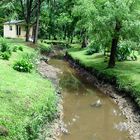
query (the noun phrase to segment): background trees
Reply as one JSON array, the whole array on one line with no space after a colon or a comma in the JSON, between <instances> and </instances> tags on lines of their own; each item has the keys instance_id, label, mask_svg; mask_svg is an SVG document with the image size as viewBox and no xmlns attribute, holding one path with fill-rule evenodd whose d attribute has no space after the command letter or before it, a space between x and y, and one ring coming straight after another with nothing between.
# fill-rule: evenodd
<instances>
[{"instance_id":1,"label":"background trees","mask_svg":"<svg viewBox=\"0 0 140 140\"><path fill-rule=\"evenodd\" d=\"M108 38L104 40L104 43L111 46L111 51L109 63L109 67L113 67L115 66L115 62L117 47L120 45L118 44L126 40L131 40L132 42L132 36L133 36L133 40L136 37L137 39L137 36L136 35L134 38L133 34L131 37L128 38L128 33L130 34L130 32L134 32L134 31L133 27L130 28L131 24L129 23L133 23L133 25L137 24L137 16L138 16L136 11L138 10L137 7L138 9L137 5L139 4L138 0L137 2L132 0L132 1L125 0L123 1L119 0L115 0L113 1L110 0L106 1L102 1L97 5L99 6L98 10L99 14L95 16L95 24L96 22L96 18L101 23L102 27L103 28L98 27L98 25L96 24L95 26L95 30L98 29L99 37L100 35L100 30L104 32L107 36L105 37ZM104 28L105 30L101 29ZM109 41L110 43L107 42ZM129 29L129 33L128 31ZM108 47L107 45L106 47Z\"/></svg>"},{"instance_id":2,"label":"background trees","mask_svg":"<svg viewBox=\"0 0 140 140\"><path fill-rule=\"evenodd\" d=\"M140 26L140 1L130 0L84 0L14 0L10 1L8 0L6 1L1 1L0 23L1 36L2 34L2 23L7 20L14 19L24 19L26 23L26 41L28 41L29 35L29 26L33 24L35 28L34 33L34 43L38 42L37 41L38 35L39 32L39 37L45 39L66 40L70 43L77 41L81 43L81 48L87 47L89 42L89 45L98 48L105 53L106 51L110 52L110 56L108 66L114 68L116 59L120 60L124 60L127 58L122 51L130 55L131 53L130 51L136 50L139 46ZM5 14L1 14L4 9Z\"/></svg>"}]
</instances>

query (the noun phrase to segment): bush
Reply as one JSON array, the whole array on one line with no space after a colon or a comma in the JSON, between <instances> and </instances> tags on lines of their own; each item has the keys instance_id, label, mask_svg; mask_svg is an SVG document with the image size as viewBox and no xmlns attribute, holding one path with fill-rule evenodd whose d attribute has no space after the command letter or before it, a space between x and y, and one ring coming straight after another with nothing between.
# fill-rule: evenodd
<instances>
[{"instance_id":1,"label":"bush","mask_svg":"<svg viewBox=\"0 0 140 140\"><path fill-rule=\"evenodd\" d=\"M133 42L129 41L124 41L120 42L120 43L117 49L117 53L116 56L118 61L133 60L137 60L137 55L135 53L135 44L134 46Z\"/></svg>"},{"instance_id":2,"label":"bush","mask_svg":"<svg viewBox=\"0 0 140 140\"><path fill-rule=\"evenodd\" d=\"M51 45L49 45L45 43L40 43L40 47L39 45L40 49L40 52L43 53L49 53L53 50L52 49Z\"/></svg>"},{"instance_id":3,"label":"bush","mask_svg":"<svg viewBox=\"0 0 140 140\"><path fill-rule=\"evenodd\" d=\"M18 49L21 51L23 51L23 47L21 46L20 45Z\"/></svg>"},{"instance_id":4,"label":"bush","mask_svg":"<svg viewBox=\"0 0 140 140\"><path fill-rule=\"evenodd\" d=\"M17 52L17 48L18 50L17 46L14 46L13 48L13 52Z\"/></svg>"},{"instance_id":5,"label":"bush","mask_svg":"<svg viewBox=\"0 0 140 140\"><path fill-rule=\"evenodd\" d=\"M1 53L1 56L3 60L9 60L9 59L11 55L9 52L5 52Z\"/></svg>"},{"instance_id":6,"label":"bush","mask_svg":"<svg viewBox=\"0 0 140 140\"><path fill-rule=\"evenodd\" d=\"M86 51L86 55L91 55L95 53L98 53L100 50L100 45L96 44L94 41L90 43L88 47L88 50Z\"/></svg>"},{"instance_id":7,"label":"bush","mask_svg":"<svg viewBox=\"0 0 140 140\"><path fill-rule=\"evenodd\" d=\"M38 62L39 56L39 55L37 51L32 53L28 54L30 53L25 53L22 55L23 59L26 59L31 62L35 64L36 62L37 60Z\"/></svg>"},{"instance_id":8,"label":"bush","mask_svg":"<svg viewBox=\"0 0 140 140\"><path fill-rule=\"evenodd\" d=\"M26 54L23 55L21 60L17 61L14 65L13 68L18 71L21 72L31 72L31 71L33 67L33 61L32 63L33 59L34 56L31 54L26 53Z\"/></svg>"},{"instance_id":9,"label":"bush","mask_svg":"<svg viewBox=\"0 0 140 140\"><path fill-rule=\"evenodd\" d=\"M9 59L11 55L11 51L9 46L7 42L6 43L6 39L5 41L2 37L0 40L0 51L1 53L0 54L2 59L5 60L9 60Z\"/></svg>"},{"instance_id":10,"label":"bush","mask_svg":"<svg viewBox=\"0 0 140 140\"><path fill-rule=\"evenodd\" d=\"M22 60L16 62L13 67L14 69L20 72L31 72L31 71L33 67L33 63L32 63L26 59L22 58L24 59L20 59Z\"/></svg>"},{"instance_id":11,"label":"bush","mask_svg":"<svg viewBox=\"0 0 140 140\"><path fill-rule=\"evenodd\" d=\"M0 51L3 52L7 52L11 53L10 47L9 46L7 42L5 41L7 40L1 39L0 40Z\"/></svg>"},{"instance_id":12,"label":"bush","mask_svg":"<svg viewBox=\"0 0 140 140\"><path fill-rule=\"evenodd\" d=\"M12 50L13 52L17 52L17 50L23 51L23 47L21 46L14 46Z\"/></svg>"}]
</instances>

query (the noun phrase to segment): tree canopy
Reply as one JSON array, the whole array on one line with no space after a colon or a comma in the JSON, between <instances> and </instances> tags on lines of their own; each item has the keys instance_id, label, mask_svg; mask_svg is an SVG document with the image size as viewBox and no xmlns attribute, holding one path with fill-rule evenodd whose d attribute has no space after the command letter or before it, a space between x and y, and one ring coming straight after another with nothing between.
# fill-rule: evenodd
<instances>
[{"instance_id":1,"label":"tree canopy","mask_svg":"<svg viewBox=\"0 0 140 140\"><path fill-rule=\"evenodd\" d=\"M81 44L82 48L86 47L91 43L97 46L105 52L106 50L110 51L109 67L114 67L116 59L118 50L119 46L124 46L127 48L135 49L139 47L140 25L140 0L130 0L90 0L14 0L10 1L9 0L5 1L1 1L0 4L1 6L0 11L0 30L2 36L2 24L6 21L12 19L24 19L26 23L26 41L28 41L29 35L29 26L33 24L35 28L34 33L34 42L36 42L39 33L39 38L45 39L66 40L72 43L74 39L82 43ZM3 10L5 14L1 14ZM123 60L124 58L118 58Z\"/></svg>"}]
</instances>

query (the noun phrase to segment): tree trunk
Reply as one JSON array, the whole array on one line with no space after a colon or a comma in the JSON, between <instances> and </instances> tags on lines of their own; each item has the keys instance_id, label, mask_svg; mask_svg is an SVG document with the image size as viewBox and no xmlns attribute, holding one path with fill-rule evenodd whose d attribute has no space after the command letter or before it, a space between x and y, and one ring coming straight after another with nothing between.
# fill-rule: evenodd
<instances>
[{"instance_id":1,"label":"tree trunk","mask_svg":"<svg viewBox=\"0 0 140 140\"><path fill-rule=\"evenodd\" d=\"M74 30L71 34L71 43L73 43L74 35Z\"/></svg>"},{"instance_id":2,"label":"tree trunk","mask_svg":"<svg viewBox=\"0 0 140 140\"><path fill-rule=\"evenodd\" d=\"M82 44L81 48L86 48L88 44L88 40L86 35L84 35L83 38Z\"/></svg>"},{"instance_id":3,"label":"tree trunk","mask_svg":"<svg viewBox=\"0 0 140 140\"><path fill-rule=\"evenodd\" d=\"M121 27L121 22L118 20L116 20L116 24L114 36L112 40L112 41L111 51L110 58L108 66L109 68L113 68L115 66L116 52L119 40L120 33Z\"/></svg>"},{"instance_id":4,"label":"tree trunk","mask_svg":"<svg viewBox=\"0 0 140 140\"><path fill-rule=\"evenodd\" d=\"M65 24L63 28L64 35L63 40L66 40L67 33L66 26Z\"/></svg>"},{"instance_id":5,"label":"tree trunk","mask_svg":"<svg viewBox=\"0 0 140 140\"><path fill-rule=\"evenodd\" d=\"M34 36L33 43L36 44L38 39L39 26L39 22L40 12L40 8L41 4L40 0L38 0L37 3L38 4L36 12L36 21L35 32Z\"/></svg>"},{"instance_id":6,"label":"tree trunk","mask_svg":"<svg viewBox=\"0 0 140 140\"><path fill-rule=\"evenodd\" d=\"M36 18L38 18L36 22L35 29L35 30L34 33L35 31L33 38L34 36L33 40L33 43L36 44L38 39L38 35L39 27L39 17Z\"/></svg>"},{"instance_id":7,"label":"tree trunk","mask_svg":"<svg viewBox=\"0 0 140 140\"><path fill-rule=\"evenodd\" d=\"M30 41L29 40L29 34L30 30L29 25L28 23L26 26L26 42Z\"/></svg>"},{"instance_id":8,"label":"tree trunk","mask_svg":"<svg viewBox=\"0 0 140 140\"><path fill-rule=\"evenodd\" d=\"M73 34L71 37L71 41L69 42L73 43Z\"/></svg>"}]
</instances>

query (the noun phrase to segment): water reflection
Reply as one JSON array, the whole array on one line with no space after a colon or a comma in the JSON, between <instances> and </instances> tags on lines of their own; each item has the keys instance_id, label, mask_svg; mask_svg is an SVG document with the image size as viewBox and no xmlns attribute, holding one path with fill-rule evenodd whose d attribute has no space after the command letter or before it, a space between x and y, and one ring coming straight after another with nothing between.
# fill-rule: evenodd
<instances>
[{"instance_id":1,"label":"water reflection","mask_svg":"<svg viewBox=\"0 0 140 140\"><path fill-rule=\"evenodd\" d=\"M53 59L49 62L54 66L61 69L64 73L60 75L60 86L62 87L62 91L64 98L64 117L65 129L64 133L60 139L63 140L129 140L129 137L128 132L126 128L125 118L121 113L117 105L109 98L96 89L95 87L84 78L77 74L76 71L69 67L68 63L67 63L62 60L59 60Z\"/></svg>"}]
</instances>

